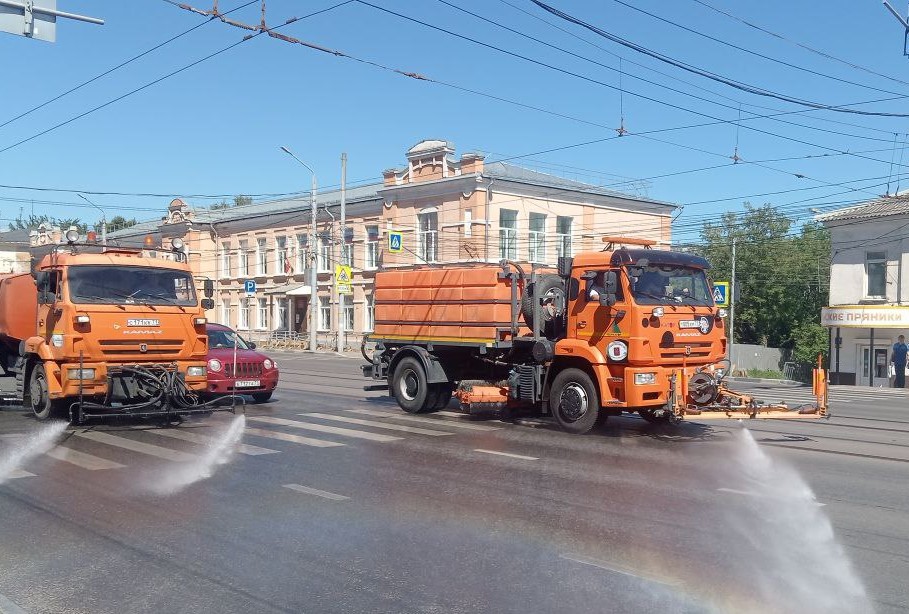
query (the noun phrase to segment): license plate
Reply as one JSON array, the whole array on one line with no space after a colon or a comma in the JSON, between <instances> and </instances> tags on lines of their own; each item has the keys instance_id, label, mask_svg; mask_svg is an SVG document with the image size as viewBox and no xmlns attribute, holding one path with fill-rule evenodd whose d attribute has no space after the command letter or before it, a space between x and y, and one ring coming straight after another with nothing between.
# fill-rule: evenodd
<instances>
[{"instance_id":1,"label":"license plate","mask_svg":"<svg viewBox=\"0 0 909 614\"><path fill-rule=\"evenodd\" d=\"M237 380L234 385L237 388L248 388L257 387L261 386L260 380Z\"/></svg>"}]
</instances>

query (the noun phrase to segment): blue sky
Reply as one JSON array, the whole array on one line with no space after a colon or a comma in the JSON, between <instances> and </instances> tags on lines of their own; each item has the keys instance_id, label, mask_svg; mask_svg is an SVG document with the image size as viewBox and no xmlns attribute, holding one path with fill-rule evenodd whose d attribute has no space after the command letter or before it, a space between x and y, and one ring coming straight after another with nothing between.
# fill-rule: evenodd
<instances>
[{"instance_id":1,"label":"blue sky","mask_svg":"<svg viewBox=\"0 0 909 614\"><path fill-rule=\"evenodd\" d=\"M454 37L354 1L280 29L283 33L366 60L557 113L567 118L413 79L363 63L260 36L96 112L0 154L0 184L132 193L193 194L259 194L291 192L309 187L309 174L277 149L285 144L315 169L322 187L339 183L340 152L348 153L348 181L378 179L383 169L404 164L404 150L423 138L450 139L460 151L481 150L492 160L522 156L512 162L620 189L645 190L648 196L685 205L676 233L681 239L700 223L747 201L775 203L805 218L809 208L861 200L894 189L909 120L820 111L740 91L662 63L545 13L528 0L447 0L487 19L482 21L438 1L370 0L375 4L457 33ZM627 40L708 71L790 96L835 106L909 94L901 27L876 0L833 0L823 5L772 0L758 3L703 1L793 40L894 78L880 77L820 56L736 22L692 0L668 2L622 1L697 31L758 53L857 85L787 67L703 38L612 1L552 0L548 3ZM4 75L0 91L0 123L205 20L162 0L108 1L58 0L59 9L105 18L104 27L61 20L54 45L0 33ZM244 32L215 21L42 109L0 128L0 150L243 39ZM94 220L99 216L74 194L0 188L0 224L29 211ZM89 196L109 213L152 219L160 216L168 197ZM268 0L269 25L338 4L329 0ZM559 68L554 70L466 41L464 35ZM909 114L905 99L853 108ZM494 21L594 61L573 57L498 27ZM615 135L622 106L629 135L590 145L570 146ZM804 112L735 124L740 104L742 116L790 111ZM733 123L642 135L638 133L719 120ZM258 3L230 15L246 22L258 21ZM222 11L242 5L245 0L221 0ZM620 102L618 56L622 56L623 94ZM732 165L735 146L744 163ZM210 8L210 0L197 0L195 6ZM197 206L212 201L188 197Z\"/></svg>"}]
</instances>

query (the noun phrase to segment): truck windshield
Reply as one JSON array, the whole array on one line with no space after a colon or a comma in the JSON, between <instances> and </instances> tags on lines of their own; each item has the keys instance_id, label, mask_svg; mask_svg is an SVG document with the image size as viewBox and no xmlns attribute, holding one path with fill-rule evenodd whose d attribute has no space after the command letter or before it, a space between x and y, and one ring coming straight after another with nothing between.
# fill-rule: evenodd
<instances>
[{"instance_id":1,"label":"truck windshield","mask_svg":"<svg viewBox=\"0 0 909 614\"><path fill-rule=\"evenodd\" d=\"M195 306L197 302L193 281L189 273L165 268L98 265L70 266L67 275L69 296L72 303L169 305L182 306Z\"/></svg>"},{"instance_id":2,"label":"truck windshield","mask_svg":"<svg viewBox=\"0 0 909 614\"><path fill-rule=\"evenodd\" d=\"M654 265L644 266L630 266L626 267L635 301L639 304L672 304L677 303L693 305L713 306L712 294L709 289L705 273L702 269L675 265Z\"/></svg>"}]
</instances>

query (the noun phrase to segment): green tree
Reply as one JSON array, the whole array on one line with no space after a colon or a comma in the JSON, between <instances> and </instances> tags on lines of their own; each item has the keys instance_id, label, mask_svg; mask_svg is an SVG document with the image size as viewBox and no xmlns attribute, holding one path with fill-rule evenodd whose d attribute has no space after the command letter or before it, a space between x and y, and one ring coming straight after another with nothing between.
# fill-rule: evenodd
<instances>
[{"instance_id":1,"label":"green tree","mask_svg":"<svg viewBox=\"0 0 909 614\"><path fill-rule=\"evenodd\" d=\"M74 226L83 234L87 232L88 226L85 222L77 218L55 218L45 214L39 215L29 215L27 219L19 218L9 224L10 230L30 230L35 229L43 223L48 225L57 226L64 230Z\"/></svg>"},{"instance_id":2,"label":"green tree","mask_svg":"<svg viewBox=\"0 0 909 614\"><path fill-rule=\"evenodd\" d=\"M121 215L118 215L109 220L107 224L109 233L118 230L119 230L133 226L137 224L136 218L130 218L128 219ZM100 230L100 224L96 224L96 230Z\"/></svg>"},{"instance_id":3,"label":"green tree","mask_svg":"<svg viewBox=\"0 0 909 614\"><path fill-rule=\"evenodd\" d=\"M234 197L234 207L243 207L248 206L252 204L252 198L248 196L244 195L239 195Z\"/></svg>"}]
</instances>

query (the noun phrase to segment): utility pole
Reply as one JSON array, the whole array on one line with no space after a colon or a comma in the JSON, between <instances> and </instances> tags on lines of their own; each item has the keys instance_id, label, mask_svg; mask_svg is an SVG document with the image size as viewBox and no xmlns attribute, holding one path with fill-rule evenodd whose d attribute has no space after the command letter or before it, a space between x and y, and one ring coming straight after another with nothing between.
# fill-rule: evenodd
<instances>
[{"instance_id":1,"label":"utility pole","mask_svg":"<svg viewBox=\"0 0 909 614\"><path fill-rule=\"evenodd\" d=\"M731 272L730 295L730 306L729 329L728 337L729 341L728 353L730 362L730 372L734 367L733 359L734 351L734 328L735 300L737 292L736 279L736 237L732 238L732 259Z\"/></svg>"},{"instance_id":2,"label":"utility pole","mask_svg":"<svg viewBox=\"0 0 909 614\"><path fill-rule=\"evenodd\" d=\"M346 229L346 173L347 157L346 153L341 153L341 160L340 206L340 238L341 252L340 264L346 264L343 257L347 248ZM343 352L346 345L346 337L344 329L344 311L346 300L346 295L340 291L340 287L336 278L335 283L338 290L337 303L337 308L338 312L337 319L338 324L337 337L337 350L339 353Z\"/></svg>"}]
</instances>

